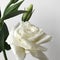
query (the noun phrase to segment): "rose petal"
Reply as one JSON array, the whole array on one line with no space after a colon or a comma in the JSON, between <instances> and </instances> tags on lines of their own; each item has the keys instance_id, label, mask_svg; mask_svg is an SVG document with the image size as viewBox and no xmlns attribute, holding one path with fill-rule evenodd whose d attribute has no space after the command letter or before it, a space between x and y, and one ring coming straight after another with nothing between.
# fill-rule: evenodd
<instances>
[{"instance_id":1,"label":"rose petal","mask_svg":"<svg viewBox=\"0 0 60 60\"><path fill-rule=\"evenodd\" d=\"M50 42L52 37L50 35L46 35L41 41L39 44L42 44Z\"/></svg>"},{"instance_id":2,"label":"rose petal","mask_svg":"<svg viewBox=\"0 0 60 60\"><path fill-rule=\"evenodd\" d=\"M38 50L31 50L30 52L32 56L40 60L48 60L48 59L44 53L42 51Z\"/></svg>"},{"instance_id":3,"label":"rose petal","mask_svg":"<svg viewBox=\"0 0 60 60\"><path fill-rule=\"evenodd\" d=\"M9 34L9 35L6 41L8 44L12 44L13 40L13 29Z\"/></svg>"},{"instance_id":4,"label":"rose petal","mask_svg":"<svg viewBox=\"0 0 60 60\"><path fill-rule=\"evenodd\" d=\"M40 32L36 33L37 34L29 39L30 40L35 43L36 43L42 39L47 35L42 31L41 32L39 31Z\"/></svg>"},{"instance_id":5,"label":"rose petal","mask_svg":"<svg viewBox=\"0 0 60 60\"><path fill-rule=\"evenodd\" d=\"M47 51L47 48L43 47L44 46L40 46L37 48L41 51Z\"/></svg>"},{"instance_id":6,"label":"rose petal","mask_svg":"<svg viewBox=\"0 0 60 60\"><path fill-rule=\"evenodd\" d=\"M33 56L39 59L40 60L48 60L46 56L42 51L46 51L46 48L40 45L41 44L49 42L51 37L45 33L42 29L40 29L34 25L28 22L22 22L21 24L19 23L10 33L8 37L6 42L9 44L10 44L11 47L18 60L24 60L26 54L25 53L25 49L26 51L30 51L30 52L32 55Z\"/></svg>"},{"instance_id":7,"label":"rose petal","mask_svg":"<svg viewBox=\"0 0 60 60\"><path fill-rule=\"evenodd\" d=\"M11 47L17 59L18 60L24 60L25 56L26 56L25 51L25 49L18 46L12 45L11 46Z\"/></svg>"}]
</instances>

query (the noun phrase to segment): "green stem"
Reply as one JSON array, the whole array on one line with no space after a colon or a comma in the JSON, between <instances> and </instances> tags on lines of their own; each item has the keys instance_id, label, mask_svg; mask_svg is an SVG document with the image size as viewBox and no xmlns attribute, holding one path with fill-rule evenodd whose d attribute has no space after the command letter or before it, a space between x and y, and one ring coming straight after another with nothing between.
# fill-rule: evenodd
<instances>
[{"instance_id":1,"label":"green stem","mask_svg":"<svg viewBox=\"0 0 60 60\"><path fill-rule=\"evenodd\" d=\"M7 57L5 49L3 52L5 60L8 60Z\"/></svg>"}]
</instances>

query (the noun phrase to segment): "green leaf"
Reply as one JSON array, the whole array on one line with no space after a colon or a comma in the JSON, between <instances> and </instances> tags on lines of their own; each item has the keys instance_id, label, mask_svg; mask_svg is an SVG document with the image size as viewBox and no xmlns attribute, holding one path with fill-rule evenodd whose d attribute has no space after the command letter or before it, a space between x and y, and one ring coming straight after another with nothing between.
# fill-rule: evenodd
<instances>
[{"instance_id":1,"label":"green leaf","mask_svg":"<svg viewBox=\"0 0 60 60\"><path fill-rule=\"evenodd\" d=\"M6 40L9 34L8 28L7 27L5 23L4 22L3 29L2 29L4 33L4 42Z\"/></svg>"},{"instance_id":2,"label":"green leaf","mask_svg":"<svg viewBox=\"0 0 60 60\"><path fill-rule=\"evenodd\" d=\"M4 15L6 11L11 5L12 4L17 2L19 0L10 0L10 1L6 7L4 11L4 14L2 15Z\"/></svg>"},{"instance_id":3,"label":"green leaf","mask_svg":"<svg viewBox=\"0 0 60 60\"><path fill-rule=\"evenodd\" d=\"M0 31L1 31L3 24L1 17L0 20Z\"/></svg>"},{"instance_id":4,"label":"green leaf","mask_svg":"<svg viewBox=\"0 0 60 60\"><path fill-rule=\"evenodd\" d=\"M9 13L12 13L18 11L19 6L24 2L22 1L21 1L17 3L12 5L13 6L9 6L5 12L4 11L3 18L1 19L5 20L7 18L8 20L7 16L11 14Z\"/></svg>"},{"instance_id":5,"label":"green leaf","mask_svg":"<svg viewBox=\"0 0 60 60\"><path fill-rule=\"evenodd\" d=\"M29 20L31 18L33 11L32 13L33 9L33 5L32 4L27 8L26 12L27 10L27 12L23 14L22 18L22 22L23 20L24 22Z\"/></svg>"},{"instance_id":6,"label":"green leaf","mask_svg":"<svg viewBox=\"0 0 60 60\"><path fill-rule=\"evenodd\" d=\"M11 4L14 3L15 3L20 0L10 0Z\"/></svg>"},{"instance_id":7,"label":"green leaf","mask_svg":"<svg viewBox=\"0 0 60 60\"><path fill-rule=\"evenodd\" d=\"M8 45L5 41L4 47L6 50L10 50L11 49L10 45Z\"/></svg>"},{"instance_id":8,"label":"green leaf","mask_svg":"<svg viewBox=\"0 0 60 60\"><path fill-rule=\"evenodd\" d=\"M0 31L0 51L4 50L4 38L3 31Z\"/></svg>"},{"instance_id":9,"label":"green leaf","mask_svg":"<svg viewBox=\"0 0 60 60\"><path fill-rule=\"evenodd\" d=\"M10 50L11 49L9 45L5 42L7 38L9 33L7 27L5 23L4 22L2 29L0 31L0 51L6 50Z\"/></svg>"},{"instance_id":10,"label":"green leaf","mask_svg":"<svg viewBox=\"0 0 60 60\"><path fill-rule=\"evenodd\" d=\"M0 53L2 51L1 47L0 49Z\"/></svg>"},{"instance_id":11,"label":"green leaf","mask_svg":"<svg viewBox=\"0 0 60 60\"><path fill-rule=\"evenodd\" d=\"M1 17L1 9L0 11L0 19Z\"/></svg>"},{"instance_id":12,"label":"green leaf","mask_svg":"<svg viewBox=\"0 0 60 60\"><path fill-rule=\"evenodd\" d=\"M4 18L7 19L8 19L18 15L24 13L28 11L20 10L19 11L15 11L10 13L7 17Z\"/></svg>"}]
</instances>

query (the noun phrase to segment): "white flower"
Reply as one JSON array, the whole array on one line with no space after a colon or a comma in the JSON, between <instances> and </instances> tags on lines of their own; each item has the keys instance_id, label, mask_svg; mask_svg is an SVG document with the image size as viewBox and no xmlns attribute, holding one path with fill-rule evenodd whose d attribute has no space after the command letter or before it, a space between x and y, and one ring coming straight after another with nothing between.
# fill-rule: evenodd
<instances>
[{"instance_id":1,"label":"white flower","mask_svg":"<svg viewBox=\"0 0 60 60\"><path fill-rule=\"evenodd\" d=\"M44 51L46 51L46 48L42 46L41 45L41 44L49 42L51 37L44 32L42 31L44 30L40 29L34 25L27 21L28 22L21 22L21 24L18 24L10 33L8 37L6 43L7 41L8 45L9 43L14 53L17 57L18 60L24 60L24 59L26 55L26 51L28 51L32 54L31 55L39 59L40 60L47 60L47 58L43 52Z\"/></svg>"}]
</instances>

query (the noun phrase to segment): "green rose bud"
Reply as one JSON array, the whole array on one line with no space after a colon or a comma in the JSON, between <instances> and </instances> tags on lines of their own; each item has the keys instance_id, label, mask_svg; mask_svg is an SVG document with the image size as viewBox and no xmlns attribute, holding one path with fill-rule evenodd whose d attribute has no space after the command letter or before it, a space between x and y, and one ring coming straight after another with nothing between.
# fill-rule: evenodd
<instances>
[{"instance_id":1,"label":"green rose bud","mask_svg":"<svg viewBox=\"0 0 60 60\"><path fill-rule=\"evenodd\" d=\"M23 14L22 18L22 22L23 20L24 22L29 20L31 18L33 9L33 5L31 4L26 10L27 12Z\"/></svg>"}]
</instances>

